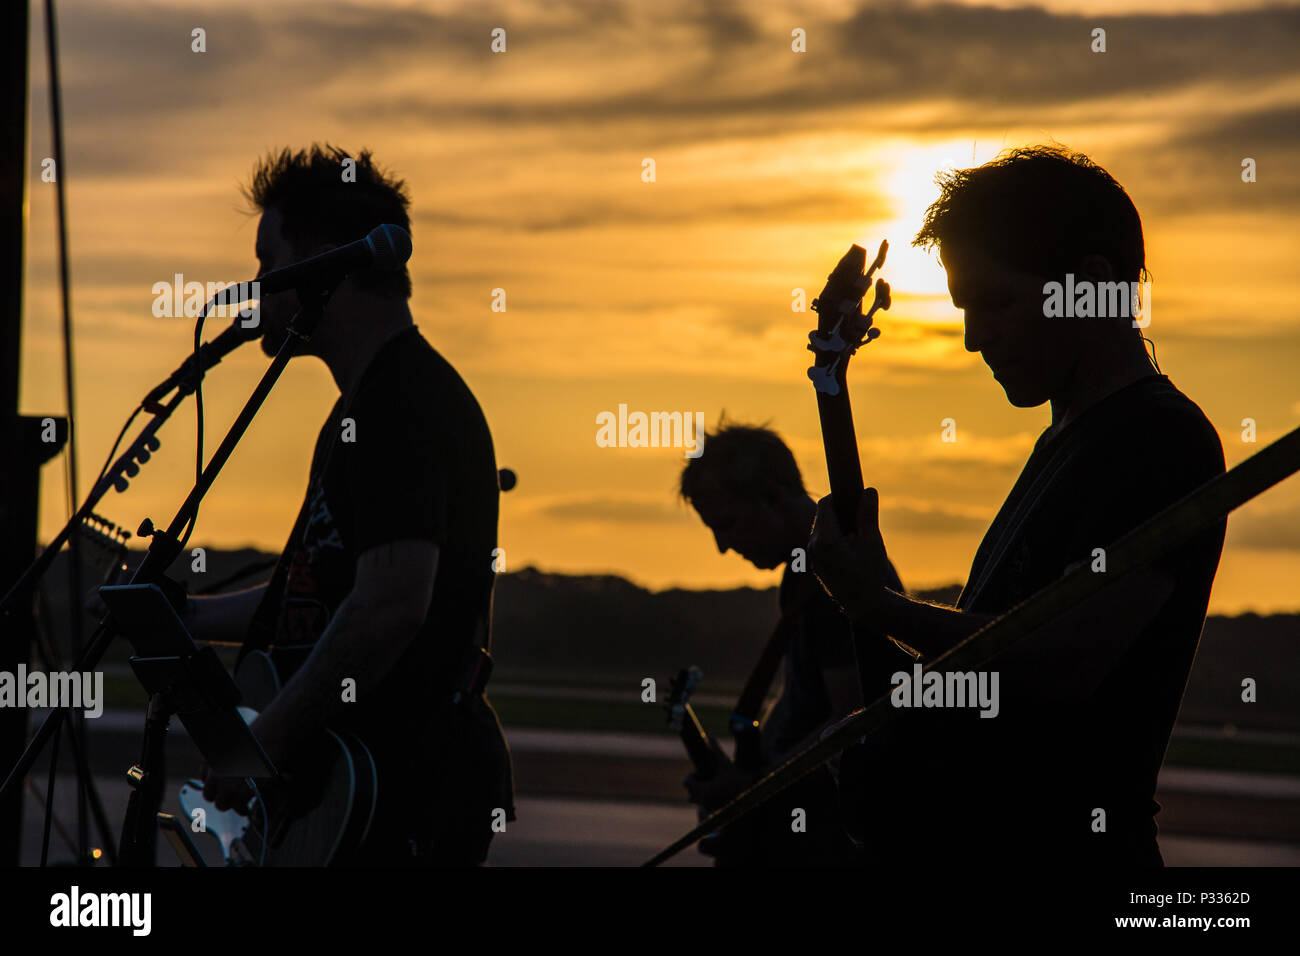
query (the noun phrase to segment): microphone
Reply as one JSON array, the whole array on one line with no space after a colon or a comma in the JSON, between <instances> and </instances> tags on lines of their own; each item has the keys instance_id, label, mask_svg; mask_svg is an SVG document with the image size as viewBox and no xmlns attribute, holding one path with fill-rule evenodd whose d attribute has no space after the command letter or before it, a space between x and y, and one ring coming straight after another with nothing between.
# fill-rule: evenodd
<instances>
[{"instance_id":1,"label":"microphone","mask_svg":"<svg viewBox=\"0 0 1300 956\"><path fill-rule=\"evenodd\" d=\"M260 324L245 329L240 318L236 318L229 327L212 340L203 344L197 352L193 352L169 377L149 392L142 404L147 407L160 401L163 396L186 381L200 377L217 364L229 353L245 343L259 338L263 331Z\"/></svg>"},{"instance_id":2,"label":"microphone","mask_svg":"<svg viewBox=\"0 0 1300 956\"><path fill-rule=\"evenodd\" d=\"M409 232L395 225L385 224L376 227L364 238L286 267L264 274L254 281L235 283L218 292L209 301L210 306L231 305L246 302L258 297L305 285L326 283L366 269L397 271L409 258L413 249ZM251 327L244 327L241 319L236 318L229 327L213 340L204 344L165 380L148 393L143 403L146 407L159 402L164 395L188 380L200 377L236 348L261 336L263 331L260 322Z\"/></svg>"},{"instance_id":3,"label":"microphone","mask_svg":"<svg viewBox=\"0 0 1300 956\"><path fill-rule=\"evenodd\" d=\"M367 269L397 271L406 263L413 251L409 232L393 224L383 224L375 228L364 238L286 267L263 274L256 279L261 296L307 285L321 285ZM239 283L217 293L215 301L219 304L247 301L250 283Z\"/></svg>"}]
</instances>

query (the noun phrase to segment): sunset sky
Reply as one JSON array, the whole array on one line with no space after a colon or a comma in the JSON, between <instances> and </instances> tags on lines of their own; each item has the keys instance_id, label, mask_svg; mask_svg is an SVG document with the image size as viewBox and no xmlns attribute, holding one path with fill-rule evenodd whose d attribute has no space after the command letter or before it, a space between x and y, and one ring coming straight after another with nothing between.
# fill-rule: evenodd
<instances>
[{"instance_id":1,"label":"sunset sky","mask_svg":"<svg viewBox=\"0 0 1300 956\"><path fill-rule=\"evenodd\" d=\"M850 381L866 480L881 490L883 535L909 588L962 582L981 537L1049 417L1048 408L1013 409L978 355L966 353L938 258L910 247L941 169L980 164L1010 146L1054 142L1088 154L1123 183L1142 215L1153 287L1152 338L1163 370L1216 424L1231 466L1300 423L1300 313L1297 304L1300 7L1233 2L926 3L472 2L233 0L217 5L64 0L59 6L83 494L133 404L189 352L192 320L153 318L151 287L178 272L202 282L252 277L255 224L237 190L265 151L324 140L352 151L365 147L409 184L413 197L413 314L426 337L461 371L485 409L501 464L518 471L519 488L503 497L500 536L510 569L619 573L651 588L775 583L733 554L721 556L693 512L674 497L682 450L598 448L595 416L620 406L771 423L790 443L814 495L828 490L804 343L816 316L790 311L794 287L813 297L850 243L892 242L886 269L895 303L877 322L884 336L854 360ZM313 439L337 394L324 366L307 358L291 367L206 501L191 544L280 550L301 501ZM50 142L43 23L33 24L30 220L21 411L63 413L53 187L38 178ZM1210 610L1300 610L1300 478L1294 478L1234 514ZM162 451L125 495L109 495L99 511L126 526L169 520L193 481L194 416L189 404L167 424ZM205 382L209 454L267 364L255 345L227 359ZM47 539L66 520L61 462L45 469L41 529ZM507 53L489 51L492 28L507 29ZM1241 182L1242 158L1257 160L1258 182ZM940 442L942 419L956 419L958 442ZM206 29L207 53L190 52L193 28ZM1242 419L1257 421L1258 444L1242 442ZM1090 51L1094 28L1107 30L1107 53ZM791 52L792 29L806 30L807 53ZM655 159L657 182L641 182L642 159ZM496 287L507 290L507 312L490 310Z\"/></svg>"}]
</instances>

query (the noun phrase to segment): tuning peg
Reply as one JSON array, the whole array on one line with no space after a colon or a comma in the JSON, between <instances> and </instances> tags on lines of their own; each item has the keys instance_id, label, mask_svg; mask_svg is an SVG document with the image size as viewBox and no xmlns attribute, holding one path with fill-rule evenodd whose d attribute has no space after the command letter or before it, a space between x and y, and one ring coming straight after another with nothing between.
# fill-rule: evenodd
<instances>
[{"instance_id":1,"label":"tuning peg","mask_svg":"<svg viewBox=\"0 0 1300 956\"><path fill-rule=\"evenodd\" d=\"M889 285L883 280L878 280L876 288L876 293L875 300L870 309L864 317L865 321L869 323L876 312L881 309L888 309L891 303L890 290Z\"/></svg>"},{"instance_id":2,"label":"tuning peg","mask_svg":"<svg viewBox=\"0 0 1300 956\"><path fill-rule=\"evenodd\" d=\"M872 275L875 271L882 267L889 247L888 239L884 239L880 244L876 258L872 263L869 269L867 269L864 278L865 282L869 283Z\"/></svg>"},{"instance_id":3,"label":"tuning peg","mask_svg":"<svg viewBox=\"0 0 1300 956\"><path fill-rule=\"evenodd\" d=\"M809 333L809 343L808 347L809 351L839 353L845 348L846 343L838 333L839 324L832 333L823 333L818 330L814 330Z\"/></svg>"},{"instance_id":4,"label":"tuning peg","mask_svg":"<svg viewBox=\"0 0 1300 956\"><path fill-rule=\"evenodd\" d=\"M142 464L149 461L151 456L149 451L142 447L143 448L138 449L135 456L136 460Z\"/></svg>"},{"instance_id":5,"label":"tuning peg","mask_svg":"<svg viewBox=\"0 0 1300 956\"><path fill-rule=\"evenodd\" d=\"M838 358L833 365L827 367L815 366L808 369L807 373L809 378L813 383L816 391L833 396L839 394L840 388L835 376L834 371L838 365Z\"/></svg>"},{"instance_id":6,"label":"tuning peg","mask_svg":"<svg viewBox=\"0 0 1300 956\"><path fill-rule=\"evenodd\" d=\"M129 477L134 477L138 475L140 470L138 465L133 461L128 461L124 464L123 469Z\"/></svg>"},{"instance_id":7,"label":"tuning peg","mask_svg":"<svg viewBox=\"0 0 1300 956\"><path fill-rule=\"evenodd\" d=\"M145 518L139 526L136 533L138 537L150 537L154 535L156 530L150 518Z\"/></svg>"},{"instance_id":8,"label":"tuning peg","mask_svg":"<svg viewBox=\"0 0 1300 956\"><path fill-rule=\"evenodd\" d=\"M129 488L129 483L126 478L119 476L113 479L113 486L116 491L120 493L124 492Z\"/></svg>"},{"instance_id":9,"label":"tuning peg","mask_svg":"<svg viewBox=\"0 0 1300 956\"><path fill-rule=\"evenodd\" d=\"M157 437L149 436L144 443L146 448L152 451L156 451L160 448L161 442Z\"/></svg>"}]
</instances>

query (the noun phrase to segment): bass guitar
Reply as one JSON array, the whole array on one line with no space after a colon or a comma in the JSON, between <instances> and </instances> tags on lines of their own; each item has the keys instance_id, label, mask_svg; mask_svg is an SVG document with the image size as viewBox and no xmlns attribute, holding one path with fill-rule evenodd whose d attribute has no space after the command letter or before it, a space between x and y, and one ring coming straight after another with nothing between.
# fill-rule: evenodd
<instances>
[{"instance_id":1,"label":"bass guitar","mask_svg":"<svg viewBox=\"0 0 1300 956\"><path fill-rule=\"evenodd\" d=\"M872 283L872 275L883 266L889 243L882 240L875 258L867 269L865 248L855 245L841 258L812 307L818 314L818 328L810 332L807 348L817 357L807 373L815 388L823 444L836 521L845 536L856 534L858 505L865 488L847 385L848 362L861 346L875 340L881 333L872 323L876 312L891 307L890 285L879 277ZM884 635L853 631L864 699L869 702L888 689L889 674L920 656L910 648ZM841 821L854 839L861 843L865 830L858 813L870 782L864 745L855 743L840 759L837 779L841 805ZM874 287L873 300L868 312L862 313L863 299ZM890 586L901 592L903 584L895 577Z\"/></svg>"},{"instance_id":2,"label":"bass guitar","mask_svg":"<svg viewBox=\"0 0 1300 956\"><path fill-rule=\"evenodd\" d=\"M882 267L889 246L885 239L870 267L866 269L866 249L855 244L839 261L812 307L818 314L818 327L809 333L808 349L817 357L807 373L816 391L821 431L835 513L842 532L847 535L855 534L857 509L864 485L847 385L847 366L859 347L874 340L881 332L872 325L875 313L891 305L890 286L882 279L877 279L874 286L874 300L867 314L862 313L863 298L872 287L872 275Z\"/></svg>"},{"instance_id":3,"label":"bass guitar","mask_svg":"<svg viewBox=\"0 0 1300 956\"><path fill-rule=\"evenodd\" d=\"M668 726L681 737L696 776L702 781L710 780L725 766L726 758L720 751L714 738L706 731L690 703L690 697L702 678L702 673L697 666L681 669L671 682L669 697L665 705L668 715ZM748 821L743 820L703 837L698 848L706 855L714 857L718 866L744 865L747 861L745 850L752 842ZM750 750L758 753L757 722L754 722L754 730L746 744ZM741 756L741 738L737 738L737 758Z\"/></svg>"},{"instance_id":4,"label":"bass guitar","mask_svg":"<svg viewBox=\"0 0 1300 956\"><path fill-rule=\"evenodd\" d=\"M765 761L761 729L758 716L776 674L789 647L796 621L795 614L783 614L767 643L729 718L729 727L735 744L733 765L757 778ZM671 683L667 707L669 727L680 735L698 778L707 782L727 763L715 740L706 732L688 700L702 677L699 668L693 666L680 671ZM754 865L757 861L757 815L733 823L699 841L700 852L715 857L718 866Z\"/></svg>"}]
</instances>

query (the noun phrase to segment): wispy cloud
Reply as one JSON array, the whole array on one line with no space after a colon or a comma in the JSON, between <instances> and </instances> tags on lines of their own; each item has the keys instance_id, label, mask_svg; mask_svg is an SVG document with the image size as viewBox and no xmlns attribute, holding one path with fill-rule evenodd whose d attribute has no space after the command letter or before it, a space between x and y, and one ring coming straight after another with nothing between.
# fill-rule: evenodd
<instances>
[{"instance_id":1,"label":"wispy cloud","mask_svg":"<svg viewBox=\"0 0 1300 956\"><path fill-rule=\"evenodd\" d=\"M186 324L149 317L150 286L176 272L232 281L251 271L253 227L235 188L266 149L329 139L350 150L366 145L412 184L416 320L482 396L502 460L525 465L528 480L503 501L504 533L540 562L621 569L643 580L723 574L714 557L683 558L701 539L666 489L676 462L593 454L591 409L646 395L668 406L778 420L814 487L821 483L821 453L803 343L812 316L791 311L792 289L814 294L847 243L890 237L895 306L880 322L885 337L854 359L851 387L868 480L879 484L898 542L930 541L923 560L938 567L949 557L934 543L945 529L975 539L1026 457L1048 411L1011 409L978 357L967 352L937 264L907 248L941 165L978 163L1004 146L1056 140L1089 153L1123 182L1142 212L1158 307L1151 331L1162 365L1228 434L1248 414L1269 430L1300 415L1293 384L1300 339L1294 307L1300 78L1294 65L1300 10L1240 2L981 3L807 1L787 4L550 0L462 2L241 0L200 9L185 0L72 0L59 6L73 270L81 357L82 459L98 459L137 392L172 369L188 346ZM286 460L307 462L312 435L302 410L329 408L328 379L312 366L289 374L208 502L197 534L278 548L287 530L250 505L283 481ZM60 408L51 191L33 181L24 399L27 408ZM192 459L172 434L148 476L114 506L135 517L188 489ZM259 366L252 354L230 359L209 385L210 414L232 409ZM39 22L33 40L33 156L49 154ZM1270 523L1243 522L1249 541L1291 541L1300 516L1282 508ZM603 542L602 527L636 530L638 547ZM46 489L43 528L59 525L58 494ZM489 52L492 28L507 28L508 54ZM1240 160L1258 159L1258 183L1241 183ZM1106 28L1108 52L1091 53L1091 29ZM808 53L791 53L790 31L806 29ZM488 310L493 289L507 289L508 312ZM956 419L957 442L940 442L941 420ZM657 159L657 182L640 181L643 158ZM193 28L206 29L207 53L191 52ZM575 522L584 534L559 552Z\"/></svg>"}]
</instances>

